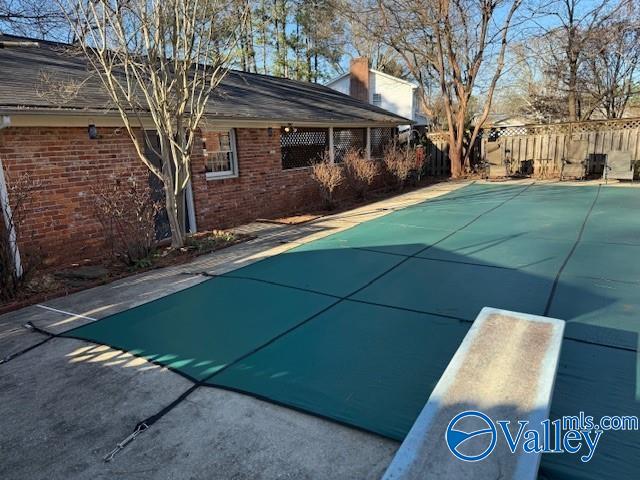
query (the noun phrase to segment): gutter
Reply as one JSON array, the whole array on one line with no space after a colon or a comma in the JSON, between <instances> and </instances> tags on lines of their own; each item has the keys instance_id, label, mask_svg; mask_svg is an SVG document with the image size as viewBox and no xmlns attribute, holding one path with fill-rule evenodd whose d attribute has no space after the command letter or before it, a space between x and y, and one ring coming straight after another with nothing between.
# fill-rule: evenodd
<instances>
[{"instance_id":1,"label":"gutter","mask_svg":"<svg viewBox=\"0 0 640 480\"><path fill-rule=\"evenodd\" d=\"M13 222L4 172L4 169L2 163L2 159L0 156L0 208L3 214L5 227L9 229L9 242L12 246L11 251L13 257L16 275L21 278L23 274L23 269L17 241L17 236L15 226ZM2 116L0 122L0 130L9 127L11 124L11 117L7 116Z\"/></svg>"},{"instance_id":2,"label":"gutter","mask_svg":"<svg viewBox=\"0 0 640 480\"><path fill-rule=\"evenodd\" d=\"M23 47L38 47L41 45L37 42L31 41L14 41L4 40L0 39L0 48L9 48L14 47L12 48Z\"/></svg>"},{"instance_id":3,"label":"gutter","mask_svg":"<svg viewBox=\"0 0 640 480\"><path fill-rule=\"evenodd\" d=\"M334 118L310 119L312 115L294 118L280 117L263 117L223 115L212 112L205 112L203 122L219 122L234 123L239 125L250 124L271 125L283 125L292 124L301 126L305 125L314 126L333 126L372 127L395 126L417 123L413 120L389 113L372 111L372 113L386 117L381 119L374 119L359 117L354 117L350 119ZM120 116L116 111L108 109L69 108L49 108L37 105L29 106L2 103L0 107L0 112L9 113L15 116L14 126L23 126L21 120L25 117L36 117L58 116L75 117L79 119L91 117L119 120ZM148 120L152 116L142 113L143 120Z\"/></svg>"},{"instance_id":4,"label":"gutter","mask_svg":"<svg viewBox=\"0 0 640 480\"><path fill-rule=\"evenodd\" d=\"M386 114L389 118L385 120L359 119L332 119L310 120L306 118L281 118L247 117L220 115L213 113L205 113L203 123L210 124L223 123L240 127L244 126L251 127L282 125L311 126L326 127L330 126L351 127L380 127L404 125L417 123L411 119L397 116L393 114ZM109 119L120 122L120 115L112 110L79 109L69 108L57 108L53 109L38 106L32 107L19 107L15 105L2 104L0 109L15 116L13 126L27 126L24 117L36 117L56 116L75 117L83 121L88 117L92 117L99 122L103 119ZM149 115L143 118L150 119ZM87 126L83 122L82 126Z\"/></svg>"}]
</instances>

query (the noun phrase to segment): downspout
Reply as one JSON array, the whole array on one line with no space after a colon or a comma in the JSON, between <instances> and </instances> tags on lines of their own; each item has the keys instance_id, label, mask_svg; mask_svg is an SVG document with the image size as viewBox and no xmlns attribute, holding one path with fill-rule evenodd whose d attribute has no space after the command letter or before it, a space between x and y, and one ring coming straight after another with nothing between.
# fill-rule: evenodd
<instances>
[{"instance_id":1,"label":"downspout","mask_svg":"<svg viewBox=\"0 0 640 480\"><path fill-rule=\"evenodd\" d=\"M23 275L23 271L19 249L17 243L17 237L14 223L13 222L4 173L4 168L2 163L2 159L0 156L0 206L4 219L5 226L9 231L9 241L12 246L11 251L14 261L16 274L19 278ZM11 123L11 118L8 116L3 116L0 122L0 130L9 127Z\"/></svg>"},{"instance_id":2,"label":"downspout","mask_svg":"<svg viewBox=\"0 0 640 480\"><path fill-rule=\"evenodd\" d=\"M191 179L187 184L185 192L187 212L189 223L189 233L197 233L197 226L196 222L195 209L193 189Z\"/></svg>"}]
</instances>

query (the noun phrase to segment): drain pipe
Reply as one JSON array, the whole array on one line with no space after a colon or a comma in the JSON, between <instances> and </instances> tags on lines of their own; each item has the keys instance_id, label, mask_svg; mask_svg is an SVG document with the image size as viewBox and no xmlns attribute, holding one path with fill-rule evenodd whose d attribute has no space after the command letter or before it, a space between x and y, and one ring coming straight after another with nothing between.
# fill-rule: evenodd
<instances>
[{"instance_id":1,"label":"drain pipe","mask_svg":"<svg viewBox=\"0 0 640 480\"><path fill-rule=\"evenodd\" d=\"M13 256L14 263L17 276L20 277L23 275L23 271L19 249L17 243L17 238L15 226L12 219L11 209L8 196L8 192L5 179L2 159L0 156L0 208L3 214L5 227L8 229L9 235L9 242L11 246L11 252ZM11 118L8 116L2 116L0 123L0 130L9 127L11 123Z\"/></svg>"}]
</instances>

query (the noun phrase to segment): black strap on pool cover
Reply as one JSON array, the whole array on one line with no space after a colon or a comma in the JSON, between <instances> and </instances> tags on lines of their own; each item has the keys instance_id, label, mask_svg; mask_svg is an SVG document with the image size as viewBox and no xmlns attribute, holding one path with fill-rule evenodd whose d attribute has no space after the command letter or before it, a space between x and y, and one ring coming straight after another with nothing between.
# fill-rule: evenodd
<instances>
[{"instance_id":1,"label":"black strap on pool cover","mask_svg":"<svg viewBox=\"0 0 640 480\"><path fill-rule=\"evenodd\" d=\"M544 311L544 316L548 316L559 282L562 273L578 246L578 245L581 240L589 218L598 200L601 190L601 184L600 184L593 201L585 217L575 242L557 273Z\"/></svg>"},{"instance_id":2,"label":"black strap on pool cover","mask_svg":"<svg viewBox=\"0 0 640 480\"><path fill-rule=\"evenodd\" d=\"M25 348L21 350L10 354L1 359L0 360L0 365L8 362L46 343L59 335L54 334L41 329L32 324L32 322L28 322L22 326L27 329L46 336L47 338L35 344Z\"/></svg>"}]
</instances>

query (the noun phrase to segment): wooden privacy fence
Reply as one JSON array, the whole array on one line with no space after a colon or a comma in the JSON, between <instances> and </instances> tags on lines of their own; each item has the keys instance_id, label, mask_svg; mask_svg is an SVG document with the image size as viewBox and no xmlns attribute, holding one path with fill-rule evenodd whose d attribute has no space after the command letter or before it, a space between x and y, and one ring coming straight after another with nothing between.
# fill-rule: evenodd
<instances>
[{"instance_id":1,"label":"wooden privacy fence","mask_svg":"<svg viewBox=\"0 0 640 480\"><path fill-rule=\"evenodd\" d=\"M437 177L446 177L450 175L451 169L451 165L448 153L448 134L441 132L435 132L426 134L426 143L424 149L426 162L425 169L427 175Z\"/></svg>"},{"instance_id":2,"label":"wooden privacy fence","mask_svg":"<svg viewBox=\"0 0 640 480\"><path fill-rule=\"evenodd\" d=\"M614 150L621 150L629 153L637 168L640 160L640 118L628 118L619 120L605 120L486 128L482 129L477 140L472 148L471 164L476 166L492 157L501 160L501 164L507 165L505 172L526 174L539 177L556 177L561 174L563 160L568 159L568 148L571 142L581 142L587 150L586 174L593 176L602 175L607 154ZM429 162L428 173L437 176L450 173L450 162L448 155L448 134L444 132L427 133L426 154Z\"/></svg>"}]
</instances>

